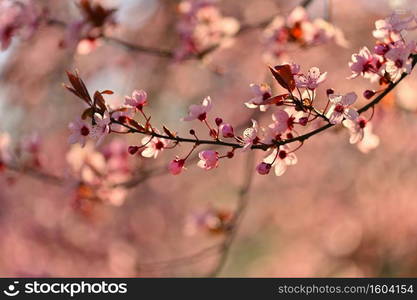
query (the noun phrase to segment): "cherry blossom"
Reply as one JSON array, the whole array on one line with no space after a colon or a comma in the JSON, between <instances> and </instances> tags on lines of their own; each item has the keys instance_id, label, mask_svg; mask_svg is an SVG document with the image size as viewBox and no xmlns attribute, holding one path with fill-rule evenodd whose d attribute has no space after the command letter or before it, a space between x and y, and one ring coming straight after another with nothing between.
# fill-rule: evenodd
<instances>
[{"instance_id":1,"label":"cherry blossom","mask_svg":"<svg viewBox=\"0 0 417 300\"><path fill-rule=\"evenodd\" d=\"M246 151L250 149L254 143L255 145L259 140L258 134L259 128L258 122L257 121L252 119L252 127L250 127L244 130L243 135L243 145L242 151Z\"/></svg>"},{"instance_id":2,"label":"cherry blossom","mask_svg":"<svg viewBox=\"0 0 417 300\"><path fill-rule=\"evenodd\" d=\"M206 170L210 170L214 168L217 168L219 163L219 155L217 151L209 150L203 150L205 151L201 151L198 156L199 156L200 160L197 165L201 168L205 169Z\"/></svg>"},{"instance_id":3,"label":"cherry blossom","mask_svg":"<svg viewBox=\"0 0 417 300\"><path fill-rule=\"evenodd\" d=\"M151 158L157 158L159 153L165 149L168 145L169 143L167 140L155 137L144 137L142 140L142 145L146 148L140 154L144 157Z\"/></svg>"},{"instance_id":4,"label":"cherry blossom","mask_svg":"<svg viewBox=\"0 0 417 300\"><path fill-rule=\"evenodd\" d=\"M147 105L147 93L143 90L134 90L131 97L126 96L125 99L125 105L128 106L133 107L139 110L142 110L145 105Z\"/></svg>"},{"instance_id":5,"label":"cherry blossom","mask_svg":"<svg viewBox=\"0 0 417 300\"><path fill-rule=\"evenodd\" d=\"M268 107L267 105L262 105L263 102L268 99L272 96L272 92L270 86L266 84L259 84L261 85L255 84L250 84L250 87L252 91L255 95L255 97L251 99L247 102L245 102L246 107L251 108L257 108L259 107L261 111L266 111Z\"/></svg>"},{"instance_id":6,"label":"cherry blossom","mask_svg":"<svg viewBox=\"0 0 417 300\"><path fill-rule=\"evenodd\" d=\"M68 139L68 142L71 144L79 143L82 147L84 147L86 143L88 135L89 137L90 135L92 130L91 125L84 121L80 118L78 118L73 122L69 123L69 128L71 132L71 134Z\"/></svg>"},{"instance_id":7,"label":"cherry blossom","mask_svg":"<svg viewBox=\"0 0 417 300\"><path fill-rule=\"evenodd\" d=\"M212 101L210 97L205 97L201 105L191 105L189 108L189 114L188 116L183 118L182 120L185 121L190 121L195 120L197 119L201 121L205 121L207 117L207 113L211 110L212 106Z\"/></svg>"},{"instance_id":8,"label":"cherry blossom","mask_svg":"<svg viewBox=\"0 0 417 300\"><path fill-rule=\"evenodd\" d=\"M296 153L293 153L289 152L289 147L286 145L279 147L279 150L275 149L273 151L270 155L266 157L263 161L266 164L268 164L274 167L274 171L276 176L282 176L285 172L288 166L291 166L296 164L298 160L295 154Z\"/></svg>"},{"instance_id":9,"label":"cherry blossom","mask_svg":"<svg viewBox=\"0 0 417 300\"><path fill-rule=\"evenodd\" d=\"M351 144L355 144L363 140L364 134L364 129L367 127L368 123L366 119L362 117L359 117L355 120L346 119L343 121L343 125L349 130L350 134L350 140L349 140Z\"/></svg>"},{"instance_id":10,"label":"cherry blossom","mask_svg":"<svg viewBox=\"0 0 417 300\"><path fill-rule=\"evenodd\" d=\"M411 73L411 59L409 58L410 54L416 50L416 44L414 41L406 44L402 41L400 41L395 43L389 51L385 54L385 58L388 60L386 64L386 71L389 73L392 80L398 80L400 76L404 73Z\"/></svg>"},{"instance_id":11,"label":"cherry blossom","mask_svg":"<svg viewBox=\"0 0 417 300\"><path fill-rule=\"evenodd\" d=\"M320 83L324 82L327 76L327 72L321 73L318 67L313 67L308 71L307 75L303 75L303 74L296 76L295 79L297 87L302 88L307 88L311 90L313 90L317 88Z\"/></svg>"},{"instance_id":12,"label":"cherry blossom","mask_svg":"<svg viewBox=\"0 0 417 300\"><path fill-rule=\"evenodd\" d=\"M358 118L358 114L356 110L349 107L356 101L357 95L353 92L342 95L330 95L329 98L331 105L326 115L329 120L330 124L340 124L344 119L355 120Z\"/></svg>"},{"instance_id":13,"label":"cherry blossom","mask_svg":"<svg viewBox=\"0 0 417 300\"><path fill-rule=\"evenodd\" d=\"M368 153L372 150L378 147L380 143L380 138L372 132L372 127L373 129L372 123L368 122L364 129L363 139L357 143L357 146L359 150L363 153Z\"/></svg>"},{"instance_id":14,"label":"cherry blossom","mask_svg":"<svg viewBox=\"0 0 417 300\"><path fill-rule=\"evenodd\" d=\"M376 30L373 31L373 36L378 39L383 41L390 42L395 42L401 39L401 33L404 31L413 30L417 28L416 18L415 15L396 12L393 12L388 18L376 21L375 24Z\"/></svg>"},{"instance_id":15,"label":"cherry blossom","mask_svg":"<svg viewBox=\"0 0 417 300\"><path fill-rule=\"evenodd\" d=\"M89 136L92 138L97 140L97 144L99 144L103 141L104 137L110 133L110 126L111 120L109 115L107 112L102 116L96 113L94 116L94 120L95 124L93 124L90 128L90 132Z\"/></svg>"},{"instance_id":16,"label":"cherry blossom","mask_svg":"<svg viewBox=\"0 0 417 300\"><path fill-rule=\"evenodd\" d=\"M216 1L201 0L193 1L186 0L180 2L179 9L181 20L178 25L177 29L181 38L181 45L176 51L175 55L178 60L184 59L191 54L195 54L216 45L225 46L231 43L231 39L239 29L239 23L236 19L229 17L223 17L215 3Z\"/></svg>"},{"instance_id":17,"label":"cherry blossom","mask_svg":"<svg viewBox=\"0 0 417 300\"><path fill-rule=\"evenodd\" d=\"M349 67L351 68L352 74L349 78L350 79L356 78L360 75L364 76L364 78L368 78L372 81L377 81L381 77L380 70L382 65L381 58L371 53L367 47L363 47L359 52L352 55L352 62L349 62Z\"/></svg>"},{"instance_id":18,"label":"cherry blossom","mask_svg":"<svg viewBox=\"0 0 417 300\"><path fill-rule=\"evenodd\" d=\"M310 20L306 11L305 8L298 6L288 16L287 18L280 16L275 17L269 25L265 29L263 33L263 41L267 50L264 56L265 60L269 63L273 63L281 56L285 55L288 51L288 44L292 43L304 46L314 46L332 41L345 48L348 44L341 30L323 19Z\"/></svg>"}]
</instances>

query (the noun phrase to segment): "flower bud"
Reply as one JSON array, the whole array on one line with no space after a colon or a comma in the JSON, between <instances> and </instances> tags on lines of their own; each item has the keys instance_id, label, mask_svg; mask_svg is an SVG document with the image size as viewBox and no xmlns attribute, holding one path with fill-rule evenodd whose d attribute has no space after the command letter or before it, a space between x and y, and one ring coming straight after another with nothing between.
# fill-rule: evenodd
<instances>
[{"instance_id":1,"label":"flower bud","mask_svg":"<svg viewBox=\"0 0 417 300\"><path fill-rule=\"evenodd\" d=\"M128 153L132 155L136 154L139 149L139 147L137 146L129 146L128 149Z\"/></svg>"},{"instance_id":2,"label":"flower bud","mask_svg":"<svg viewBox=\"0 0 417 300\"><path fill-rule=\"evenodd\" d=\"M271 166L272 165L264 162L261 162L261 163L257 165L256 170L260 175L266 175L270 172Z\"/></svg>"},{"instance_id":3,"label":"flower bud","mask_svg":"<svg viewBox=\"0 0 417 300\"><path fill-rule=\"evenodd\" d=\"M219 126L223 123L223 120L222 119L217 117L215 120L216 125Z\"/></svg>"},{"instance_id":4,"label":"flower bud","mask_svg":"<svg viewBox=\"0 0 417 300\"><path fill-rule=\"evenodd\" d=\"M328 96L334 94L334 90L330 88L326 90L326 93Z\"/></svg>"},{"instance_id":5,"label":"flower bud","mask_svg":"<svg viewBox=\"0 0 417 300\"><path fill-rule=\"evenodd\" d=\"M234 130L232 126L230 124L226 123L221 125L220 125L219 129L222 134L223 137L226 138L230 138L234 137Z\"/></svg>"},{"instance_id":6,"label":"flower bud","mask_svg":"<svg viewBox=\"0 0 417 300\"><path fill-rule=\"evenodd\" d=\"M365 90L363 94L363 95L366 99L370 99L376 94L375 91L371 90Z\"/></svg>"},{"instance_id":7,"label":"flower bud","mask_svg":"<svg viewBox=\"0 0 417 300\"><path fill-rule=\"evenodd\" d=\"M183 169L185 162L185 160L183 159L177 159L179 158L175 159L169 163L168 168L169 172L173 175L177 175L180 174Z\"/></svg>"}]
</instances>

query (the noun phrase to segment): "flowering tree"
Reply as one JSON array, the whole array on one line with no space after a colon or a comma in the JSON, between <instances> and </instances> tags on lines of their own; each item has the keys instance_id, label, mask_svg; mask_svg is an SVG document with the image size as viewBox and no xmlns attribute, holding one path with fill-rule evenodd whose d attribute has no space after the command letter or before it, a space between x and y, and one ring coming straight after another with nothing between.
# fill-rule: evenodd
<instances>
[{"instance_id":1,"label":"flowering tree","mask_svg":"<svg viewBox=\"0 0 417 300\"><path fill-rule=\"evenodd\" d=\"M189 61L196 61L210 72L226 77L219 68L212 65L213 56L219 52L232 50L244 34L250 31L260 31L260 37L256 42L263 49L259 64L270 73L262 83L255 77L249 87L253 94L226 106L232 111L244 106L250 113L239 121L223 107L216 110L222 99L214 95L204 97L199 103L191 104L180 120L182 130L168 126L156 115L163 107L154 112L155 92L139 88L134 90L118 104L110 99L116 95L111 84L96 90L83 80L85 71L80 63L76 71L67 71L67 80L64 86L72 98L81 100L77 106L79 112L69 124L68 142L71 146L66 155L55 153L66 159L66 171L59 175L44 166L42 135L38 133L23 137L16 147L7 133L2 134L0 140L0 162L4 177L10 181L19 178L16 174L28 175L47 184L62 187L71 194L71 206L74 211L89 218L94 215L98 206L123 206L130 190L159 175L170 174L169 182L178 181L195 166L205 171L213 172L225 165L238 164L241 158L248 158L235 209L224 209L211 205L197 213L186 215L185 236L203 232L221 236L220 243L186 252L190 254L150 263L135 263L134 275L149 270L203 261L213 254L218 254L209 269L208 275L215 276L222 271L248 205L251 184L257 175L292 176L286 173L289 167L298 164L303 170L303 159L298 158L310 139L325 140L327 135L317 135L326 131L345 131L350 144L355 144L361 152L367 153L379 146L381 140L373 131L379 105L412 71L417 61L417 44L409 35L417 28L417 18L410 12L395 12L385 19L376 20L373 35L376 43L371 47L363 47L346 62L346 69L351 71L351 75L337 78L317 67L307 67L305 60L298 64L290 54L298 50L307 53L310 49L334 44L335 49L350 50L350 42L341 29L323 18L311 18L307 10L314 1L304 1L284 14L275 15L256 23L247 23L223 14L220 3L214 0L184 0L179 3L175 20L176 44L171 50L137 44L115 36L121 26L116 17L117 9L98 1L83 0L74 2L80 14L76 20L64 21L53 10L33 1L0 0L0 43L2 51L12 47L16 39L28 44L47 28L57 28L64 31L55 49L41 48L45 51L70 51L72 56L95 56L105 45L119 46L126 50L126 56L145 55L167 61L178 69ZM349 82L360 77L369 80L374 85L361 89L341 90L335 82ZM124 245L115 257L125 262L128 251ZM168 154L164 152L171 153L169 162L160 165L156 162ZM252 163L257 152L261 153L256 164ZM63 112L67 104L63 102L59 111ZM212 176L222 176L220 172Z\"/></svg>"}]
</instances>

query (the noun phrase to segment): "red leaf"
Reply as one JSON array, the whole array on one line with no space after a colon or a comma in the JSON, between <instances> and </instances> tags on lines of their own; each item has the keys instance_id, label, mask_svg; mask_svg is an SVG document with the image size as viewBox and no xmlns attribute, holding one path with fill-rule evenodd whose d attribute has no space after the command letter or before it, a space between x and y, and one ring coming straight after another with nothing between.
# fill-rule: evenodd
<instances>
[{"instance_id":1,"label":"red leaf","mask_svg":"<svg viewBox=\"0 0 417 300\"><path fill-rule=\"evenodd\" d=\"M277 104L288 98L289 94L286 93L286 94L279 95L271 97L267 99L260 104L261 105Z\"/></svg>"},{"instance_id":2,"label":"red leaf","mask_svg":"<svg viewBox=\"0 0 417 300\"><path fill-rule=\"evenodd\" d=\"M107 108L105 104L105 101L101 93L97 91L96 91L93 98L94 98L94 108L97 104L100 110L99 112L102 114L107 110Z\"/></svg>"},{"instance_id":3,"label":"red leaf","mask_svg":"<svg viewBox=\"0 0 417 300\"><path fill-rule=\"evenodd\" d=\"M290 65L286 64L287 65L280 65L273 67L275 68L269 67L269 68L272 74L277 81L282 87L291 92L295 89L295 82L294 77L291 72L291 68Z\"/></svg>"},{"instance_id":4,"label":"red leaf","mask_svg":"<svg viewBox=\"0 0 417 300\"><path fill-rule=\"evenodd\" d=\"M164 131L167 135L168 136L172 138L176 137L175 136L175 134L170 131L167 127L163 126L163 129Z\"/></svg>"},{"instance_id":5,"label":"red leaf","mask_svg":"<svg viewBox=\"0 0 417 300\"><path fill-rule=\"evenodd\" d=\"M134 120L129 118L128 121L129 125L133 126L134 127L140 131L143 132L145 131L145 128L137 122Z\"/></svg>"},{"instance_id":6,"label":"red leaf","mask_svg":"<svg viewBox=\"0 0 417 300\"><path fill-rule=\"evenodd\" d=\"M104 94L110 95L114 94L114 92L110 90L105 90L99 93Z\"/></svg>"}]
</instances>

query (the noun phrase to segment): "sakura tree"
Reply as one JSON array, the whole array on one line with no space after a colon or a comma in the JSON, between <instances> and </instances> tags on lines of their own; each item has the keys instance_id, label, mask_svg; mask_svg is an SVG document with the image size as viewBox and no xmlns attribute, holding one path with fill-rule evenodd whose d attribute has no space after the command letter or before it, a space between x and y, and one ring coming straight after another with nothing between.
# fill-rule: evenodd
<instances>
[{"instance_id":1,"label":"sakura tree","mask_svg":"<svg viewBox=\"0 0 417 300\"><path fill-rule=\"evenodd\" d=\"M2 266L5 274L121 276L241 275L384 275L382 266L404 257L413 262L416 244L406 242L417 224L403 215L417 209L414 202L415 188L399 175L405 172L414 178L416 120L411 113L417 106L392 98L413 98L414 89L407 87L417 60L416 30L417 18L413 11L395 8L376 10L372 16L374 27L367 25L372 7L362 2L363 23L355 24L335 6L328 1L302 1L296 5L264 0L262 4L205 0L125 2L82 0L66 4L47 1L0 0L0 46L6 56L2 85L12 87L6 96L20 101L25 116L13 116L10 100L3 110L8 113L0 140L0 161L5 212L14 213L18 208L19 197L23 199L24 210L15 222L6 216L4 223L22 222L16 233L6 225L4 242L13 244L3 251L15 251L27 243L27 235L42 259L36 264L30 261L26 250ZM250 253L246 260L257 259L258 263L239 271L239 261L229 270L229 260L239 260L243 254L230 255L232 246L242 244L242 232L248 243L262 243L279 231L288 244L279 255ZM391 229L392 221L377 221L379 213L387 219L405 218L396 230ZM73 267L62 263L61 255L75 255ZM384 173L393 185L369 179ZM36 206L27 191L33 183L36 188ZM51 264L45 261L55 247L60 251ZM298 257L304 256L299 269L287 267ZM398 268L398 274L415 274L416 268ZM398 231L403 235L402 249L394 246ZM393 172L388 168L398 160L404 168ZM98 265L87 271L82 261L92 261ZM368 249L375 252L369 263L363 261ZM396 196L404 201L404 212L395 205ZM255 237L264 230L269 232L257 242ZM387 186L393 189L389 193L379 194ZM133 23L135 13L143 19ZM246 213L254 225L249 227ZM395 253L383 256L378 251ZM133 12L139 5L143 12ZM81 240L76 236L88 232ZM72 11L63 13L67 5Z\"/></svg>"}]
</instances>

